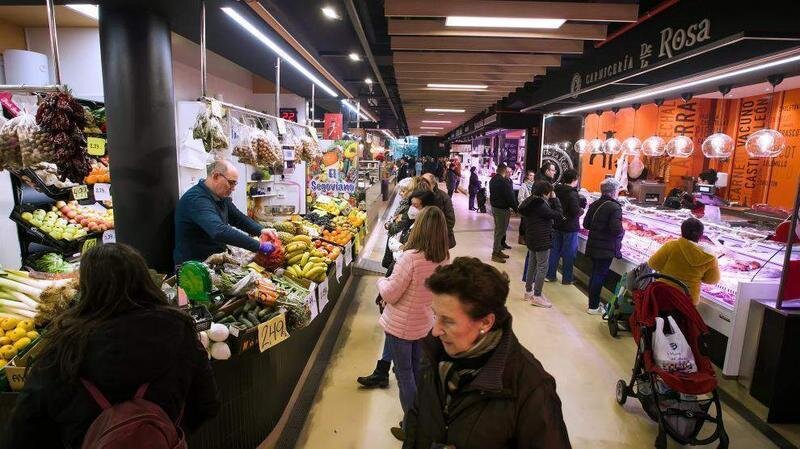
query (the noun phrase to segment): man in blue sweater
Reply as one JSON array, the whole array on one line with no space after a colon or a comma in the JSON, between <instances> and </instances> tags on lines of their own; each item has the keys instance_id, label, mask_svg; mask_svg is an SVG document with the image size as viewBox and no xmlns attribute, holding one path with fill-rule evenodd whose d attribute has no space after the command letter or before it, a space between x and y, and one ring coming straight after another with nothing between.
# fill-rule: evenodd
<instances>
[{"instance_id":1,"label":"man in blue sweater","mask_svg":"<svg viewBox=\"0 0 800 449\"><path fill-rule=\"evenodd\" d=\"M210 255L225 251L228 244L255 252L271 253L275 247L269 242L262 243L250 236L258 236L265 231L263 227L237 209L230 197L238 182L238 170L228 161L220 160L213 165L207 178L191 188L180 198L175 215L175 229L176 245L174 251L174 261L176 265L190 260L203 261Z\"/></svg>"}]
</instances>

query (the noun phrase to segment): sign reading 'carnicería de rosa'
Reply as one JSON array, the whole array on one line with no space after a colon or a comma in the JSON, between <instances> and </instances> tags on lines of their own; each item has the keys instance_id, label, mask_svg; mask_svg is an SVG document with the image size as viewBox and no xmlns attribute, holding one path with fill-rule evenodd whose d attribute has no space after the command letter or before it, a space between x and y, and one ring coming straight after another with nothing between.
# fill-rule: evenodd
<instances>
[{"instance_id":1,"label":"sign reading 'carnicer\u00eda de rosa'","mask_svg":"<svg viewBox=\"0 0 800 449\"><path fill-rule=\"evenodd\" d=\"M578 94L582 89L627 73L647 68L652 64L673 58L677 55L690 50L711 39L711 20L706 18L685 27L665 27L658 33L654 34L649 41L640 42L637 47L631 46L629 51L621 55L616 59L586 72L576 72L573 76L570 87L571 93Z\"/></svg>"}]
</instances>

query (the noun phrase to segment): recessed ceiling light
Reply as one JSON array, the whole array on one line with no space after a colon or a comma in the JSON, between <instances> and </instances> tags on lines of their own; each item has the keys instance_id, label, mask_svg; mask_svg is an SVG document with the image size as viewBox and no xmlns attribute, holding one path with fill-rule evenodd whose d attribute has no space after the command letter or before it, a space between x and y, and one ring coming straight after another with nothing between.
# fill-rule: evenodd
<instances>
[{"instance_id":1,"label":"recessed ceiling light","mask_svg":"<svg viewBox=\"0 0 800 449\"><path fill-rule=\"evenodd\" d=\"M452 89L487 89L489 85L475 84L459 84L437 83L428 83L427 86L429 88Z\"/></svg>"},{"instance_id":2,"label":"recessed ceiling light","mask_svg":"<svg viewBox=\"0 0 800 449\"><path fill-rule=\"evenodd\" d=\"M450 124L453 122L449 120L423 120L420 122L424 123L437 124Z\"/></svg>"},{"instance_id":3,"label":"recessed ceiling light","mask_svg":"<svg viewBox=\"0 0 800 449\"><path fill-rule=\"evenodd\" d=\"M353 61L360 61L361 59L360 55L358 54L353 52L348 55L349 59Z\"/></svg>"},{"instance_id":4,"label":"recessed ceiling light","mask_svg":"<svg viewBox=\"0 0 800 449\"><path fill-rule=\"evenodd\" d=\"M454 27L469 27L492 28L527 28L550 29L559 29L566 21L565 19L527 18L495 17L465 16L448 16L444 25Z\"/></svg>"},{"instance_id":5,"label":"recessed ceiling light","mask_svg":"<svg viewBox=\"0 0 800 449\"><path fill-rule=\"evenodd\" d=\"M373 83L372 79L368 77L368 78L365 79L365 83L371 85Z\"/></svg>"},{"instance_id":6,"label":"recessed ceiling light","mask_svg":"<svg viewBox=\"0 0 800 449\"><path fill-rule=\"evenodd\" d=\"M98 6L93 4L68 4L67 7L83 15L98 21L99 14L98 11Z\"/></svg>"},{"instance_id":7,"label":"recessed ceiling light","mask_svg":"<svg viewBox=\"0 0 800 449\"><path fill-rule=\"evenodd\" d=\"M340 19L340 15L338 13L333 7L329 6L326 6L321 9L323 14L328 18L331 19Z\"/></svg>"},{"instance_id":8,"label":"recessed ceiling light","mask_svg":"<svg viewBox=\"0 0 800 449\"><path fill-rule=\"evenodd\" d=\"M460 109L440 108L426 108L425 111L428 112L439 112L448 113L446 112L455 113L464 113L466 109Z\"/></svg>"},{"instance_id":9,"label":"recessed ceiling light","mask_svg":"<svg viewBox=\"0 0 800 449\"><path fill-rule=\"evenodd\" d=\"M260 31L260 30L241 15L234 9L230 7L223 7L221 10L263 44L268 47L282 59L287 62L311 81L332 96L337 98L338 94L329 87L291 56L277 44Z\"/></svg>"},{"instance_id":10,"label":"recessed ceiling light","mask_svg":"<svg viewBox=\"0 0 800 449\"><path fill-rule=\"evenodd\" d=\"M441 127L437 127L425 126L420 126L420 129L437 130L442 130L445 128Z\"/></svg>"}]
</instances>

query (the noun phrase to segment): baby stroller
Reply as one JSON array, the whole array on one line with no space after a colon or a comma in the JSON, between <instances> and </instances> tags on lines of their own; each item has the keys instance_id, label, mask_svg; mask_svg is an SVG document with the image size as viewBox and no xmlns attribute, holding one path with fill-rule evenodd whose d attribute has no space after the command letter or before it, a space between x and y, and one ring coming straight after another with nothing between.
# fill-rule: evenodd
<instances>
[{"instance_id":1,"label":"baby stroller","mask_svg":"<svg viewBox=\"0 0 800 449\"><path fill-rule=\"evenodd\" d=\"M616 400L621 405L625 403L628 396L636 397L649 417L659 424L659 432L654 444L657 449L667 449L667 434L681 445L708 445L719 439L718 449L728 449L729 439L723 425L721 403L716 389L717 383L711 361L701 350L703 346L702 338L709 330L690 300L687 287L678 280L662 274L652 273L640 277L636 281L666 279L682 287L680 289L664 282L652 282L643 290L634 291L635 310L630 319L630 327L637 344L637 353L631 381L619 380L616 386ZM652 338L656 325L656 317L671 315L684 335L694 355L697 373L670 372L663 370L655 363L652 344ZM716 427L710 436L700 439L699 435L706 422L714 423ZM709 413L712 403L716 409L715 416Z\"/></svg>"},{"instance_id":2,"label":"baby stroller","mask_svg":"<svg viewBox=\"0 0 800 449\"><path fill-rule=\"evenodd\" d=\"M651 268L644 262L629 272L623 273L615 288L615 290L608 304L607 311L602 318L607 319L610 335L616 339L620 330L630 331L629 324L629 320L634 311L634 305L633 292L639 290L644 290L649 283L652 282L652 278L642 276L653 272Z\"/></svg>"},{"instance_id":3,"label":"baby stroller","mask_svg":"<svg viewBox=\"0 0 800 449\"><path fill-rule=\"evenodd\" d=\"M484 188L480 188L477 193L477 198L476 196L477 201L478 209L480 213L485 213L487 212L486 205L487 200L486 189Z\"/></svg>"}]
</instances>

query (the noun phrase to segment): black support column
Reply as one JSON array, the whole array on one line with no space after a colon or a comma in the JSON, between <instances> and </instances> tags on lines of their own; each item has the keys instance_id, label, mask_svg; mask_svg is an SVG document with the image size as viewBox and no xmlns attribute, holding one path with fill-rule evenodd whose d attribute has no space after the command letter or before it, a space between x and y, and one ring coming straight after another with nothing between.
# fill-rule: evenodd
<instances>
[{"instance_id":1,"label":"black support column","mask_svg":"<svg viewBox=\"0 0 800 449\"><path fill-rule=\"evenodd\" d=\"M171 272L173 268L172 255L174 244L174 212L178 197L177 166L171 40L170 28L167 21L149 11L101 5L99 25L105 102L107 114L108 149L111 160L112 192L114 203L116 235L118 242L131 245L142 253L150 266L160 272Z\"/></svg>"}]
</instances>

